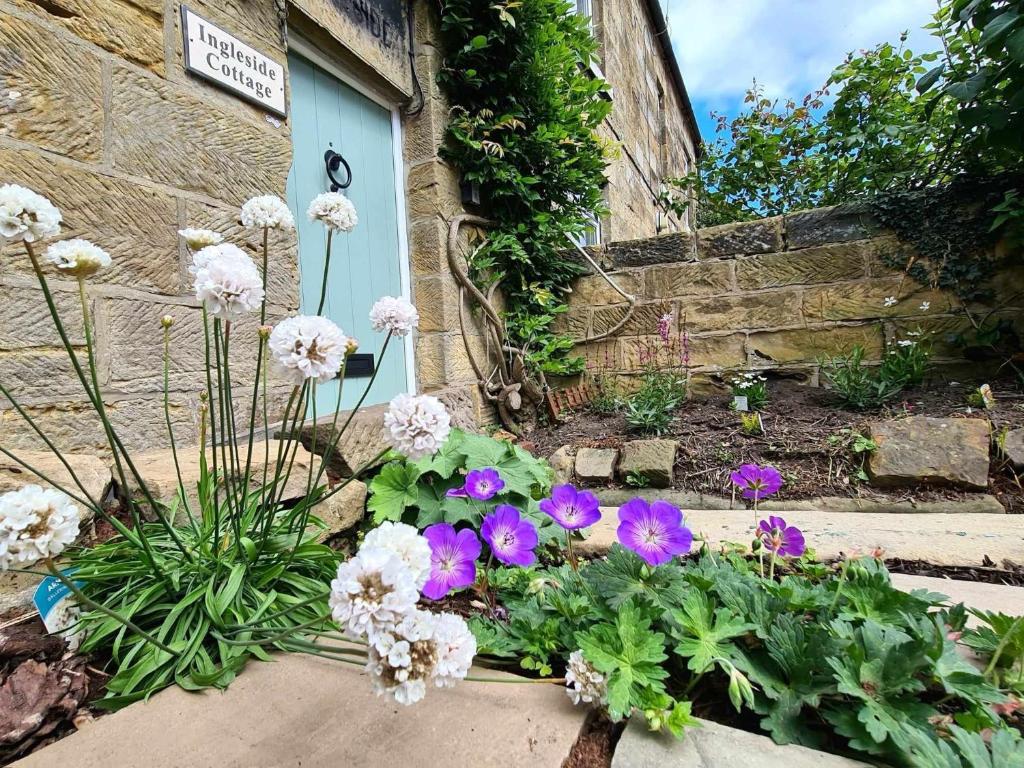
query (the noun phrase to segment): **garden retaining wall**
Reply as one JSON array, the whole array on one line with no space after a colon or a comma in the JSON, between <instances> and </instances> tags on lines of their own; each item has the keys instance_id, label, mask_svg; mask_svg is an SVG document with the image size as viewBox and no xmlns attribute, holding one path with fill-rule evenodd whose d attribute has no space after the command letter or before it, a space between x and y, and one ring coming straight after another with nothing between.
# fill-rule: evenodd
<instances>
[{"instance_id":1,"label":"garden retaining wall","mask_svg":"<svg viewBox=\"0 0 1024 768\"><path fill-rule=\"evenodd\" d=\"M971 326L956 295L922 285L883 261L894 255L903 265L915 252L858 205L812 211L616 244L591 251L621 289L637 298L635 312L613 338L577 346L591 367L629 376L641 369L638 350L644 344L657 343L657 319L671 312L673 335L688 334L690 367L696 383L718 380L724 370L773 369L803 377L812 384L819 381L818 359L849 351L855 343L865 347L868 361L880 361L886 343L908 331L923 330L933 340L933 359L949 370L966 363L954 337ZM562 330L584 340L608 331L626 315L629 305L599 274L590 274L575 281L567 315L558 319ZM1020 334L1024 292L1024 269L1002 269L991 283L992 299L969 307L977 318L991 311L994 318L1010 318ZM886 307L888 297L896 297L896 303ZM972 362L970 373L979 372Z\"/></svg>"}]
</instances>

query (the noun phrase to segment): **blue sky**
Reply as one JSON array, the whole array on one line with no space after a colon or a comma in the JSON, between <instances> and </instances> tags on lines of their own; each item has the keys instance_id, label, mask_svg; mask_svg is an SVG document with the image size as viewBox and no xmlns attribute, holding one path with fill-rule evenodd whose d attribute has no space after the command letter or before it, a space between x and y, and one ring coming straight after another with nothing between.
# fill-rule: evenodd
<instances>
[{"instance_id":1,"label":"blue sky","mask_svg":"<svg viewBox=\"0 0 1024 768\"><path fill-rule=\"evenodd\" d=\"M743 94L755 77L772 97L800 98L807 92L822 85L834 66L851 50L867 48L884 41L897 42L900 31L909 31L908 47L917 52L935 49L934 39L920 27L929 22L937 0L661 0L666 3L670 34L704 139L714 138L714 124L709 115L711 109L733 115L741 110Z\"/></svg>"}]
</instances>

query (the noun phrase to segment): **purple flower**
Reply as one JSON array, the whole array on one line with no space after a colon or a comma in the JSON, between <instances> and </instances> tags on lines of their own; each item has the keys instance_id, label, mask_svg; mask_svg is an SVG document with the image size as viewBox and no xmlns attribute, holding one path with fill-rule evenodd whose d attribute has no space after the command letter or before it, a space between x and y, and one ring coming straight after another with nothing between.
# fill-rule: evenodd
<instances>
[{"instance_id":1,"label":"purple flower","mask_svg":"<svg viewBox=\"0 0 1024 768\"><path fill-rule=\"evenodd\" d=\"M437 523L426 528L423 533L431 548L431 565L430 576L422 591L425 596L435 600L440 599L454 589L458 589L472 585L476 577L476 561L481 551L481 544L475 533L468 528L457 532L453 526L447 523Z\"/></svg>"},{"instance_id":2,"label":"purple flower","mask_svg":"<svg viewBox=\"0 0 1024 768\"><path fill-rule=\"evenodd\" d=\"M767 549L778 555L786 557L800 557L806 549L804 537L800 529L794 526L788 526L783 518L771 515L768 520L761 520L758 527L758 535L762 540Z\"/></svg>"},{"instance_id":3,"label":"purple flower","mask_svg":"<svg viewBox=\"0 0 1024 768\"><path fill-rule=\"evenodd\" d=\"M569 530L575 530L587 527L598 521L601 516L598 499L594 494L586 491L579 491L572 485L566 484L555 486L552 490L550 498L539 501L539 508L554 519L563 528Z\"/></svg>"},{"instance_id":4,"label":"purple flower","mask_svg":"<svg viewBox=\"0 0 1024 768\"><path fill-rule=\"evenodd\" d=\"M752 464L744 464L738 470L731 473L731 480L733 484L742 489L742 498L757 501L775 493L780 489L783 483L781 475L774 467L766 465L762 467Z\"/></svg>"},{"instance_id":5,"label":"purple flower","mask_svg":"<svg viewBox=\"0 0 1024 768\"><path fill-rule=\"evenodd\" d=\"M468 498L469 494L464 486L449 489L446 493L446 497L461 498Z\"/></svg>"},{"instance_id":6,"label":"purple flower","mask_svg":"<svg viewBox=\"0 0 1024 768\"><path fill-rule=\"evenodd\" d=\"M650 504L640 498L635 498L620 507L618 514L620 521L617 531L618 540L625 547L633 551L652 567L666 563L676 556L688 553L693 541L693 533L684 526L681 511L667 502L658 500Z\"/></svg>"},{"instance_id":7,"label":"purple flower","mask_svg":"<svg viewBox=\"0 0 1024 768\"><path fill-rule=\"evenodd\" d=\"M469 471L466 476L465 489L469 496L479 501L486 501L491 499L505 487L505 483L495 468L490 467Z\"/></svg>"},{"instance_id":8,"label":"purple flower","mask_svg":"<svg viewBox=\"0 0 1024 768\"><path fill-rule=\"evenodd\" d=\"M525 566L533 564L537 558L533 551L538 543L538 534L534 525L530 520L522 518L519 511L514 507L502 504L497 506L495 510L484 518L481 528L481 534L497 560L506 565Z\"/></svg>"}]
</instances>

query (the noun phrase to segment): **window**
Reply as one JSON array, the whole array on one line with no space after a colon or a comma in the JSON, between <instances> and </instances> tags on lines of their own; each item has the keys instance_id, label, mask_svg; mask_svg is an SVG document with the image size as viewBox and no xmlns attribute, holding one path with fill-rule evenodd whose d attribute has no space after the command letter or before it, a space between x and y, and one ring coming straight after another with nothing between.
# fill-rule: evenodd
<instances>
[{"instance_id":1,"label":"window","mask_svg":"<svg viewBox=\"0 0 1024 768\"><path fill-rule=\"evenodd\" d=\"M575 0L575 11L577 15L584 16L588 18L591 31L594 32L594 20L592 0Z\"/></svg>"},{"instance_id":2,"label":"window","mask_svg":"<svg viewBox=\"0 0 1024 768\"><path fill-rule=\"evenodd\" d=\"M599 218L591 214L587 225L583 231L573 237L574 241L582 247L601 245L601 223Z\"/></svg>"}]
</instances>

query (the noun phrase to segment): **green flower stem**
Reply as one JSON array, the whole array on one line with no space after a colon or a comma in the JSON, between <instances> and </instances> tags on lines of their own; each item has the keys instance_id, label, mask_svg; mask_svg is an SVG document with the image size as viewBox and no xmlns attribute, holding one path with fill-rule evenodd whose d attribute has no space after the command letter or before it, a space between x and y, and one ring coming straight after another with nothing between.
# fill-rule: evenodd
<instances>
[{"instance_id":1,"label":"green flower stem","mask_svg":"<svg viewBox=\"0 0 1024 768\"><path fill-rule=\"evenodd\" d=\"M768 579L773 581L774 577L775 567L778 553L777 550L773 549L770 561L770 566Z\"/></svg>"},{"instance_id":2,"label":"green flower stem","mask_svg":"<svg viewBox=\"0 0 1024 768\"><path fill-rule=\"evenodd\" d=\"M219 545L220 531L220 510L218 480L217 435L216 425L217 415L214 409L214 388L211 375L212 365L209 320L208 312L204 303L202 310L204 337L205 361L205 370L207 382L207 402L209 410L210 442L213 464L212 483L213 505L213 527L211 531L211 552L216 553ZM205 452L206 448L205 442L199 446L201 461L205 463Z\"/></svg>"},{"instance_id":3,"label":"green flower stem","mask_svg":"<svg viewBox=\"0 0 1024 768\"><path fill-rule=\"evenodd\" d=\"M88 598L74 582L66 577L55 565L51 559L47 559L46 564L51 574L67 587L76 598L83 604L117 621L148 642L172 656L176 656L177 652L114 611Z\"/></svg>"},{"instance_id":4,"label":"green flower stem","mask_svg":"<svg viewBox=\"0 0 1024 768\"><path fill-rule=\"evenodd\" d=\"M262 528L260 534L260 551L261 555L274 518L273 495L280 478L280 469L282 465L282 454L288 439L278 440L277 453L274 465L274 475L272 481L265 483L260 492L261 496L260 515L262 515ZM286 430L288 421L292 408L300 394L301 390L300 386L294 386L290 395L284 411L282 424Z\"/></svg>"},{"instance_id":5,"label":"green flower stem","mask_svg":"<svg viewBox=\"0 0 1024 768\"><path fill-rule=\"evenodd\" d=\"M352 476L337 485L321 498L318 503L322 503L327 499L343 490L348 484L357 479L366 471L377 464L381 460L391 451L390 447L382 449L378 454L356 469Z\"/></svg>"},{"instance_id":6,"label":"green flower stem","mask_svg":"<svg viewBox=\"0 0 1024 768\"><path fill-rule=\"evenodd\" d=\"M1009 629L1000 640L990 660L983 673L985 678L990 678L994 671L1006 647L1012 638L1024 621L1024 615L1016 619Z\"/></svg>"},{"instance_id":7,"label":"green flower stem","mask_svg":"<svg viewBox=\"0 0 1024 768\"><path fill-rule=\"evenodd\" d=\"M480 677L467 675L463 680L469 682L492 683L521 684L543 684L566 685L566 678L523 678L519 677L505 678L500 678Z\"/></svg>"},{"instance_id":8,"label":"green flower stem","mask_svg":"<svg viewBox=\"0 0 1024 768\"><path fill-rule=\"evenodd\" d=\"M213 323L215 357L221 437L219 444L214 446L214 454L220 449L228 519L228 524L236 530L236 546L240 546L237 523L240 513L237 508L237 499L234 493L234 484L237 477L229 452L228 446L233 437L230 431L227 413L228 403L231 399L231 394L227 387L225 364L222 360L222 329L221 320L215 317ZM217 549L221 548L218 542Z\"/></svg>"},{"instance_id":9,"label":"green flower stem","mask_svg":"<svg viewBox=\"0 0 1024 768\"><path fill-rule=\"evenodd\" d=\"M321 293L316 314L321 316L326 299L332 244L332 238L333 230L328 226L327 233L324 270L322 280Z\"/></svg>"},{"instance_id":10,"label":"green flower stem","mask_svg":"<svg viewBox=\"0 0 1024 768\"><path fill-rule=\"evenodd\" d=\"M169 398L170 326L165 324L163 336L163 405L165 418L178 485L179 496L185 508L193 530L198 535L198 526L188 498L182 476L176 446L176 442L169 409Z\"/></svg>"},{"instance_id":11,"label":"green flower stem","mask_svg":"<svg viewBox=\"0 0 1024 768\"><path fill-rule=\"evenodd\" d=\"M844 586L846 581L851 558L847 558L843 561L835 595L830 606L830 612L834 613L838 604Z\"/></svg>"},{"instance_id":12,"label":"green flower stem","mask_svg":"<svg viewBox=\"0 0 1024 768\"><path fill-rule=\"evenodd\" d=\"M347 351L337 378L338 384L338 389L333 416L325 450L316 477L307 484L307 495L313 491L319 484L325 472L334 450L341 436L336 431L339 413L340 413L344 387L348 354Z\"/></svg>"},{"instance_id":13,"label":"green flower stem","mask_svg":"<svg viewBox=\"0 0 1024 768\"><path fill-rule=\"evenodd\" d=\"M330 620L330 614L326 616L317 618L307 622L286 629L270 637L257 640L230 640L218 632L211 633L221 642L235 646L270 645L292 638L296 632L312 628ZM241 630L258 632L275 630L279 628L267 628L263 629Z\"/></svg>"},{"instance_id":14,"label":"green flower stem","mask_svg":"<svg viewBox=\"0 0 1024 768\"><path fill-rule=\"evenodd\" d=\"M78 503L96 511L101 511L99 507L75 493L37 468L31 465L6 448L0 445L0 452L18 464L37 476L46 483Z\"/></svg>"},{"instance_id":15,"label":"green flower stem","mask_svg":"<svg viewBox=\"0 0 1024 768\"><path fill-rule=\"evenodd\" d=\"M300 435L306 421L306 415L309 410L309 402L311 387L308 380L303 385L298 405L293 416L291 428L285 441L285 453L287 464L282 475L279 473L272 497L272 502L275 509L279 508L284 498L301 442Z\"/></svg>"},{"instance_id":16,"label":"green flower stem","mask_svg":"<svg viewBox=\"0 0 1024 768\"><path fill-rule=\"evenodd\" d=\"M578 563L573 549L572 540L572 534L570 530L566 530L567 553L570 566L574 572L578 573Z\"/></svg>"},{"instance_id":17,"label":"green flower stem","mask_svg":"<svg viewBox=\"0 0 1024 768\"><path fill-rule=\"evenodd\" d=\"M326 592L304 600L278 612L261 617L255 621L231 626L230 632L241 631L257 624L273 620L287 615L294 611L323 600L329 596L330 592Z\"/></svg>"}]
</instances>

